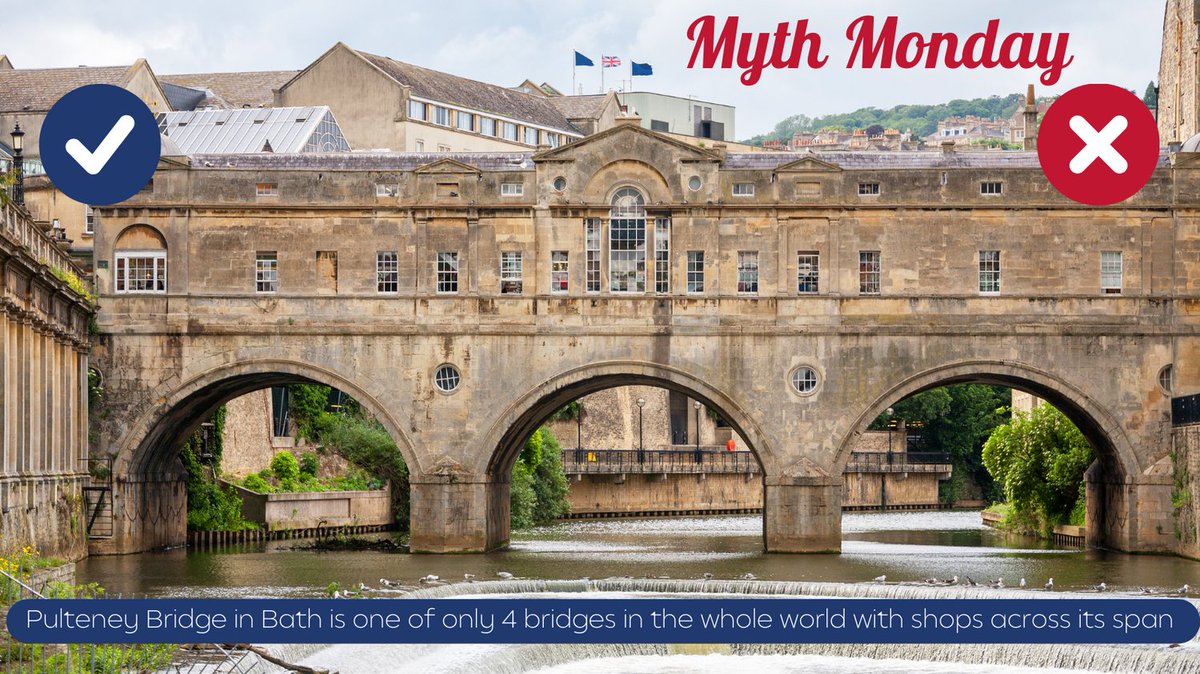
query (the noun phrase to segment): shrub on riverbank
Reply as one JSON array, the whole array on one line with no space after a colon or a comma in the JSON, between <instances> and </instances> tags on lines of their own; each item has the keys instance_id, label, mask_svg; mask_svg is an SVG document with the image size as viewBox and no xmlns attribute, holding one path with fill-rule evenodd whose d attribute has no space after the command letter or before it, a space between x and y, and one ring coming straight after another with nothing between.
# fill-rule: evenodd
<instances>
[{"instance_id":1,"label":"shrub on riverbank","mask_svg":"<svg viewBox=\"0 0 1200 674\"><path fill-rule=\"evenodd\" d=\"M226 409L222 405L211 418L212 432L209 445L205 448L202 434L198 430L185 442L180 454L186 477L187 505L187 524L189 530L216 531L234 531L259 528L257 524L244 519L241 514L241 499L234 488L227 486L223 487L218 481L223 451L223 443ZM201 456L207 448L208 456Z\"/></svg>"},{"instance_id":2,"label":"shrub on riverbank","mask_svg":"<svg viewBox=\"0 0 1200 674\"><path fill-rule=\"evenodd\" d=\"M569 513L568 483L561 461L561 448L555 436L547 427L541 427L528 439L513 469L510 487L510 526L516 529L549 523Z\"/></svg>"},{"instance_id":3,"label":"shrub on riverbank","mask_svg":"<svg viewBox=\"0 0 1200 674\"><path fill-rule=\"evenodd\" d=\"M1003 488L1008 509L1005 527L1049 537L1053 526L1066 523L1082 524L1086 514L1084 498L1084 474L1094 457L1093 449L1075 425L1058 410L1046 403L1034 408L1031 413L1017 413L1009 423L998 426L984 445L983 460L990 473Z\"/></svg>"}]
</instances>

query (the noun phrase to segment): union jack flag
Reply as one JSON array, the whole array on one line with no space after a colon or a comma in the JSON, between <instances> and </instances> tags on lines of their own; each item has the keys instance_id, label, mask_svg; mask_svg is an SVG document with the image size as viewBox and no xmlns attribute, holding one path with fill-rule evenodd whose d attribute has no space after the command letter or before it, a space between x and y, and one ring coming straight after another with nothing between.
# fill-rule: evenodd
<instances>
[{"instance_id":1,"label":"union jack flag","mask_svg":"<svg viewBox=\"0 0 1200 674\"><path fill-rule=\"evenodd\" d=\"M602 64L604 68L618 67L621 63L619 57L613 56L602 56Z\"/></svg>"}]
</instances>

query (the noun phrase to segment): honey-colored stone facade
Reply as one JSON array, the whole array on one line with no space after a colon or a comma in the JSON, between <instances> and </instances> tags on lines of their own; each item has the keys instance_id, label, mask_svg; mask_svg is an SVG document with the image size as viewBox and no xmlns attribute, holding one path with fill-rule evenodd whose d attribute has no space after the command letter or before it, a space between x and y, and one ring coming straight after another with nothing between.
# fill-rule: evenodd
<instances>
[{"instance_id":1,"label":"honey-colored stone facade","mask_svg":"<svg viewBox=\"0 0 1200 674\"><path fill-rule=\"evenodd\" d=\"M972 381L998 383L1028 390L1066 412L1096 446L1100 458L1090 477L1098 509L1087 530L1106 546L1130 550L1172 550L1169 394L1158 386L1158 371L1173 364L1176 395L1200 392L1200 182L1195 155L1165 155L1146 188L1125 203L1104 209L1068 202L1047 183L1033 153L729 153L680 143L638 127L634 118L579 142L541 153L457 154L442 158L405 154L197 156L190 167L163 167L150 190L102 211L96 239L102 334L93 356L108 377L113 413L98 424L99 451L116 454L123 487L148 503L179 498L174 442L224 399L266 386L315 379L361 400L394 436L412 472L412 545L417 550L485 550L507 542L508 473L527 435L569 401L616 385L668 387L718 410L763 465L766 548L778 551L839 550L843 468L866 424L903 397L936 385ZM166 243L166 292L159 294L118 294L114 281L118 237L135 223L155 228ZM610 248L636 244L640 222L613 239L612 198L624 187L643 195L647 286L641 293L612 291ZM142 549L182 541L183 526L143 526L128 512L110 550ZM655 292L655 221L669 221L668 288ZM587 288L587 222L600 227L599 291ZM1000 291L980 292L980 251L1000 251ZM1119 293L1101 292L1101 256L1105 251L1122 255ZM438 292L438 253L458 253L457 293ZM279 263L275 292L256 291L256 256L272 253ZM377 253L396 253L396 292L378 292ZM799 253L819 255L816 292L799 292ZM453 393L435 387L435 372L448 363L462 375ZM501 261L505 253L521 255L520 270L509 277L502 293ZM792 386L797 368L812 368L816 383L802 394ZM567 253L566 290L552 265L555 251ZM317 269L336 252L336 285ZM745 262L757 254L757 291L751 291ZM1001 195L983 194L982 182L1001 182Z\"/></svg>"}]
</instances>

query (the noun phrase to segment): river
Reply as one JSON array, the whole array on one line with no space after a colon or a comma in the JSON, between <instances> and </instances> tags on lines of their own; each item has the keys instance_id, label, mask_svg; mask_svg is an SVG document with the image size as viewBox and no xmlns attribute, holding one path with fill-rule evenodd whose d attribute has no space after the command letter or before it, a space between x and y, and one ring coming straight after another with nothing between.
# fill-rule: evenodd
<instances>
[{"instance_id":1,"label":"river","mask_svg":"<svg viewBox=\"0 0 1200 674\"><path fill-rule=\"evenodd\" d=\"M979 583L1000 578L1013 587L1024 577L1030 586L1040 588L1051 576L1058 590L1086 590L1103 581L1112 589L1176 588L1185 583L1200 586L1200 564L1181 558L1055 548L1033 539L1009 536L982 525L978 511L925 511L882 513L846 513L843 518L843 550L841 555L777 555L762 553L762 519L757 516L621 519L574 521L514 533L509 550L481 555L416 555L374 552L315 552L297 549L297 540L229 547L217 552L189 552L181 549L124 556L87 558L76 567L80 582L96 582L118 595L225 597L301 596L319 594L332 581L347 589L361 582L375 587L381 577L410 584L431 573L451 582L472 573L482 581L504 571L520 578L554 579L631 577L714 578L737 579L749 573L761 580L863 582L885 574L889 582L918 581L928 577L973 579Z\"/></svg>"}]
</instances>

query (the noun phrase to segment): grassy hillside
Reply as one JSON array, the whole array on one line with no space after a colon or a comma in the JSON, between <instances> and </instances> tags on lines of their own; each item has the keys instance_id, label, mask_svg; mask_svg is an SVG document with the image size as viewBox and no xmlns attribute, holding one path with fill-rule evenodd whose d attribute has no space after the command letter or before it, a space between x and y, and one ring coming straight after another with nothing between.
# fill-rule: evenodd
<instances>
[{"instance_id":1,"label":"grassy hillside","mask_svg":"<svg viewBox=\"0 0 1200 674\"><path fill-rule=\"evenodd\" d=\"M938 121L956 115L973 115L1006 118L1014 113L1024 97L1015 93L1004 97L996 96L966 100L960 99L937 105L900 105L884 110L872 107L864 108L848 113L833 114L814 118L801 114L791 116L778 123L772 132L753 137L745 142L757 145L768 139L789 140L796 131L810 131L830 127L842 127L848 129L864 129L876 125L903 131L911 129L915 136L923 136L933 133L936 129Z\"/></svg>"}]
</instances>

